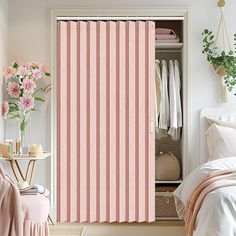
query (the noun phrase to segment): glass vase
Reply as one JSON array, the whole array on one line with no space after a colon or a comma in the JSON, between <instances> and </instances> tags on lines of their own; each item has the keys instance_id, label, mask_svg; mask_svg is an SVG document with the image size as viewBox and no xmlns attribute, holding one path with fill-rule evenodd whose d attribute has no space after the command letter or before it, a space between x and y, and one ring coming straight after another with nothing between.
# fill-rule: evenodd
<instances>
[{"instance_id":1,"label":"glass vase","mask_svg":"<svg viewBox=\"0 0 236 236\"><path fill-rule=\"evenodd\" d=\"M24 118L23 116L21 120L20 118L20 125L19 129L20 133L20 138L21 148L25 146L25 141L24 143L25 139L25 131L28 123L28 119L27 121L25 115Z\"/></svg>"}]
</instances>

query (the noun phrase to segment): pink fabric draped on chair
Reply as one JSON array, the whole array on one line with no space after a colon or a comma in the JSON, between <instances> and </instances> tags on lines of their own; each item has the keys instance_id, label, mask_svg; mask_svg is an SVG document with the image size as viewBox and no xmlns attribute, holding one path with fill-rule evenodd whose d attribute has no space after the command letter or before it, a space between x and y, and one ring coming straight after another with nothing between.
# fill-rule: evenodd
<instances>
[{"instance_id":1,"label":"pink fabric draped on chair","mask_svg":"<svg viewBox=\"0 0 236 236\"><path fill-rule=\"evenodd\" d=\"M27 196L21 196L17 187L14 183L12 179L6 174L3 168L0 163L0 236L50 236L47 220L49 209L49 203L48 199L41 195Z\"/></svg>"}]
</instances>

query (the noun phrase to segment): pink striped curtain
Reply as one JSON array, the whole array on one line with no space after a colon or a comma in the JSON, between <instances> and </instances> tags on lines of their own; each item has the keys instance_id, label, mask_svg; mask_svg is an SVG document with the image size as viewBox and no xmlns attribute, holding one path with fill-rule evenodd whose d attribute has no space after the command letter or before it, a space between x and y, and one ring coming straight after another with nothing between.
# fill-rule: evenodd
<instances>
[{"instance_id":1,"label":"pink striped curtain","mask_svg":"<svg viewBox=\"0 0 236 236\"><path fill-rule=\"evenodd\" d=\"M154 41L155 37L154 22L132 21L125 22L103 21L73 21L67 22L59 21L58 25L57 38L58 53L57 74L58 93L57 108L57 145L58 149L57 164L57 216L59 222L67 221L109 222L155 221L154 213L155 209L154 202L155 191L154 176L154 143L155 135L150 130L150 119L154 119L154 66L155 56Z\"/></svg>"}]
</instances>

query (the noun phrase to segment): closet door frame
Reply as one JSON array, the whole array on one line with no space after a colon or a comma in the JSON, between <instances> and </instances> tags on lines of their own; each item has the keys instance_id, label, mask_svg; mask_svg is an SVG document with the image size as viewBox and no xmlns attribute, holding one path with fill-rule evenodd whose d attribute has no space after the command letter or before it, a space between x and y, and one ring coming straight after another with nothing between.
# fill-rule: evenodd
<instances>
[{"instance_id":1,"label":"closet door frame","mask_svg":"<svg viewBox=\"0 0 236 236\"><path fill-rule=\"evenodd\" d=\"M182 51L182 77L183 85L182 83L183 95L183 122L184 126L182 136L181 150L182 156L182 175L184 179L188 172L188 159L190 155L191 145L191 91L190 64L189 62L190 58L189 47L190 49L190 12L189 8L129 8L118 8L92 9L88 8L72 9L52 9L51 12L51 74L53 89L52 95L51 127L51 161L50 165L51 173L50 185L51 187L50 210L52 218L56 219L56 209L57 201L56 197L57 189L57 178L56 174L57 162L56 158L57 156L57 80L56 82L57 74L57 61L56 54L57 50L56 46L57 20L67 19L71 20L75 19L80 20L93 19L106 20L110 19L133 20L170 20L172 19L179 20L183 19L183 39L184 43Z\"/></svg>"}]
</instances>

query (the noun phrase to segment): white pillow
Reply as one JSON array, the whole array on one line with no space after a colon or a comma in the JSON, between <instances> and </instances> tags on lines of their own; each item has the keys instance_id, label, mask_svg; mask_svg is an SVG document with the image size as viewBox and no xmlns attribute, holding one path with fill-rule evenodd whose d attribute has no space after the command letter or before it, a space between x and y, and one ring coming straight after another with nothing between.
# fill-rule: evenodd
<instances>
[{"instance_id":1,"label":"white pillow","mask_svg":"<svg viewBox=\"0 0 236 236\"><path fill-rule=\"evenodd\" d=\"M207 117L205 117L209 124L210 125L215 124L221 126L232 128L236 129L236 121L225 121L211 118Z\"/></svg>"},{"instance_id":2,"label":"white pillow","mask_svg":"<svg viewBox=\"0 0 236 236\"><path fill-rule=\"evenodd\" d=\"M220 126L215 124L213 124L207 129L206 133L207 139L207 144L210 157L209 160L211 160L228 157L236 156L236 129L227 127Z\"/></svg>"}]
</instances>

